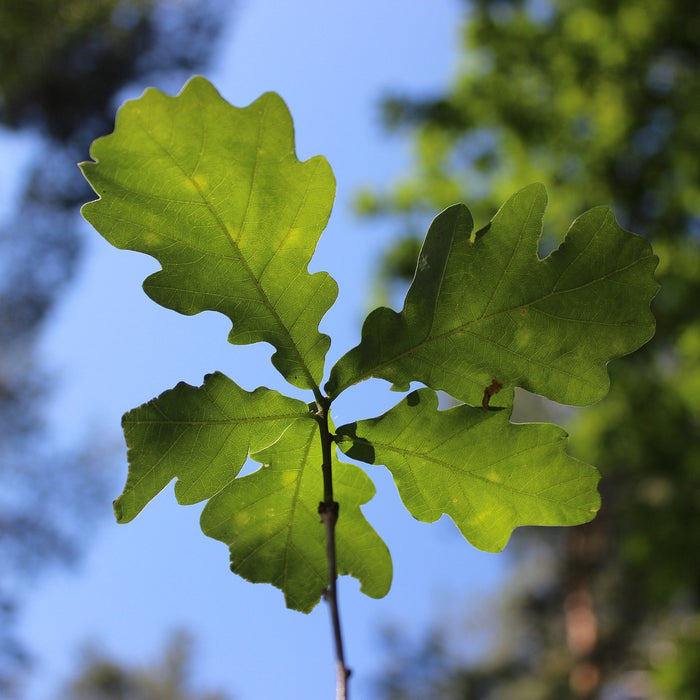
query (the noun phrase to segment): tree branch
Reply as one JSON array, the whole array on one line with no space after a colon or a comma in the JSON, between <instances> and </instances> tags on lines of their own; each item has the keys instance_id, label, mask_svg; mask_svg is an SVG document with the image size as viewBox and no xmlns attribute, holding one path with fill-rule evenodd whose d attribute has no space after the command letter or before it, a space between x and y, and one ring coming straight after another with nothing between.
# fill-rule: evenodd
<instances>
[{"instance_id":1,"label":"tree branch","mask_svg":"<svg viewBox=\"0 0 700 700\"><path fill-rule=\"evenodd\" d=\"M333 493L332 470L332 449L333 439L329 430L328 413L330 402L325 396L317 400L317 416L320 428L320 435L322 447L322 466L324 489L324 500L320 502L318 511L326 531L326 547L328 567L328 579L329 583L324 596L329 606L335 646L336 660L336 700L348 700L348 681L351 671L345 664L343 644L337 594L337 566L335 536L335 529L339 513L339 504L334 500Z\"/></svg>"}]
</instances>

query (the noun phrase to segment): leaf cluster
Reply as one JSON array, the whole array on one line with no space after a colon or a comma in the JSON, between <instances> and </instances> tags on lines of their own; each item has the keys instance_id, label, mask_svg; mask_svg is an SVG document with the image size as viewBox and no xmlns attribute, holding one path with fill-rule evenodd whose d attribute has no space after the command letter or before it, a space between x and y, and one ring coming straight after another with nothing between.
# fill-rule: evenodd
<instances>
[{"instance_id":1,"label":"leaf cluster","mask_svg":"<svg viewBox=\"0 0 700 700\"><path fill-rule=\"evenodd\" d=\"M567 536L558 531L532 530L520 543L524 567L541 549L556 553L544 584L534 594L521 585L504 621L504 646L511 645L519 619L530 643L524 653L499 653L488 673L503 672L498 692L513 698L528 693L536 677L540 696L561 697L576 659L548 665L567 643L562 622L564 598L574 585L583 585L594 601L599 623L597 636L587 657L599 670L599 692L605 693L634 667L652 676L677 673L689 686L698 687L698 672L683 661L684 651L700 605L697 567L687 566L698 550L698 455L700 451L700 325L696 307L700 291L699 202L700 162L689 154L697 153L700 130L700 38L697 7L687 0L668 0L650 6L640 0L601 2L550 0L543 3L474 1L462 21L460 54L447 90L435 95L397 95L384 102L388 127L402 130L415 152L414 164L384 191L361 194L363 211L390 214L398 226L410 230L424 213L467 196L477 219L493 209L502 195L533 179L545 182L553 203L545 222L544 240L553 239L572 216L597 202L609 202L620 223L648 237L662 262L656 274L662 289L654 304L658 330L648 349L612 367L612 390L607 400L569 417L573 452L601 469L603 509L595 521ZM408 269L411 260L395 261L400 251L391 250L392 270ZM513 683L512 661L526 660ZM659 648L676 650L658 658ZM673 698L682 694L665 686Z\"/></svg>"},{"instance_id":2,"label":"leaf cluster","mask_svg":"<svg viewBox=\"0 0 700 700\"><path fill-rule=\"evenodd\" d=\"M329 340L317 327L336 299L337 285L326 272L308 273L308 265L330 214L336 184L326 159L296 160L291 116L280 97L269 92L244 109L230 106L204 78L193 78L175 98L151 89L119 110L114 132L94 142L83 173L101 198L84 206L83 216L114 246L146 253L158 260L162 268L145 280L144 289L155 302L187 315L215 309L231 320L231 344L266 342L274 346L273 364L290 385L309 391L309 404L263 387L249 393L219 372L206 377L201 388L182 384L123 416L130 466L124 492L114 504L118 520L127 523L173 478L179 503L208 501L201 518L203 532L229 545L232 570L250 581L271 583L283 590L288 607L311 610L329 584L318 502L329 497L323 474L333 474L333 497L338 504L338 572L355 576L368 596L384 596L392 582L389 550L362 514L361 506L374 496L374 484L360 467L325 456L324 447L326 411L343 391L370 377L388 380L396 390L408 391L412 382L424 384L383 415L339 426L330 436L345 455L370 465L383 464L392 472L403 502L414 517L430 523L447 513L470 542L487 551L501 551L515 527L526 525L571 525L592 519L599 506L597 470L566 455L566 433L552 425L513 425L509 420L516 386L574 405L596 402L608 392L607 362L638 348L652 336L655 325L648 306L658 287L651 276L657 261L646 241L620 228L607 208L592 209L574 222L560 246L544 260L537 254L547 196L542 185L530 185L509 198L487 226L476 232L468 207L458 203L439 214L428 231L402 311L378 308L365 319L360 343L336 361L323 385ZM439 411L436 391L444 391L461 404ZM261 466L251 474L239 475L248 456Z\"/></svg>"}]
</instances>

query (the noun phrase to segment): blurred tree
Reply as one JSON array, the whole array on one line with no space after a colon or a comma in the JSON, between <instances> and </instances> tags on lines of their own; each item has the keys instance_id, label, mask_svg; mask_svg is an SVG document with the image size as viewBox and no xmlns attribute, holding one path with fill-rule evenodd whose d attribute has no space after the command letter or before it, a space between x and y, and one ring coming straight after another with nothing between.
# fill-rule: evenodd
<instances>
[{"instance_id":1,"label":"blurred tree","mask_svg":"<svg viewBox=\"0 0 700 700\"><path fill-rule=\"evenodd\" d=\"M192 689L190 666L192 654L192 640L185 632L178 632L173 635L161 659L154 664L141 668L129 668L103 654L91 650L85 653L81 666L74 679L69 682L62 696L67 700L227 700L231 696L220 692L203 692Z\"/></svg>"},{"instance_id":2,"label":"blurred tree","mask_svg":"<svg viewBox=\"0 0 700 700\"><path fill-rule=\"evenodd\" d=\"M202 67L210 53L225 3L189 0L0 0L0 126L7 133L31 134L41 147L11 216L0 224L0 479L0 694L8 693L14 673L26 655L10 632L23 581L48 563L73 557L87 511L104 478L95 466L106 455L59 454L47 444L42 405L50 388L48 378L38 365L34 348L44 322L79 262L80 243L78 206L93 195L74 163L85 158L92 138L111 131L114 111L122 88L147 82L163 88L178 87L189 72Z\"/></svg>"},{"instance_id":3,"label":"blurred tree","mask_svg":"<svg viewBox=\"0 0 700 700\"><path fill-rule=\"evenodd\" d=\"M383 100L384 121L389 128L407 133L415 145L415 169L386 193L360 192L357 207L365 214L396 216L409 233L431 213L459 200L466 201L481 226L508 195L534 180L544 182L551 197L543 247L549 250L575 216L595 205L610 204L622 225L650 238L661 261L657 276L663 287L653 306L658 320L656 337L646 349L612 367L612 392L600 405L577 412L571 421L573 452L601 468L603 508L593 523L567 532L536 529L523 531L513 549L523 548L522 562L546 545L554 555L547 558L549 575L515 593L507 612L504 644L478 666L451 663L448 686L442 671L434 677L440 692L414 693L398 672L383 678L383 697L508 698L698 698L700 671L700 505L700 231L700 14L691 0L592 0L475 1L468 4L458 74L446 94L422 100L397 95ZM389 252L384 267L389 281L414 266L417 246L409 236ZM404 671L418 658L443 653L433 637L426 646L404 649Z\"/></svg>"}]
</instances>

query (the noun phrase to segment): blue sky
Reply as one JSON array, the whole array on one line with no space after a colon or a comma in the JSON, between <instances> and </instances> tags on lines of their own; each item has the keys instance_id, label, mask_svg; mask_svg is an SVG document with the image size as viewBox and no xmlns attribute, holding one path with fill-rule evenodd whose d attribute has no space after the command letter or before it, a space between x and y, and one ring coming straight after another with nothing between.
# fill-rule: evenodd
<instances>
[{"instance_id":1,"label":"blue sky","mask_svg":"<svg viewBox=\"0 0 700 700\"><path fill-rule=\"evenodd\" d=\"M73 668L79 648L97 644L126 662L143 662L158 655L169 632L182 627L193 632L196 643L195 677L204 687L227 689L239 700L325 698L333 696L334 673L328 612L322 603L308 616L284 609L282 594L271 586L250 584L229 573L226 546L205 537L197 526L201 506L176 506L171 485L131 524L118 526L111 516L111 498L118 496L127 472L119 427L121 414L183 381L198 386L207 372L222 370L247 389L264 385L291 393L269 362L269 348L230 346L226 341L230 321L211 312L187 318L153 304L141 290L141 281L159 265L145 256L113 249L85 224L86 254L79 274L44 333L41 356L58 377L58 391L50 410L56 437L67 442L96 439L115 452L110 493L80 566L43 577L27 602L20 629L39 663L27 693L28 700L47 700ZM387 89L418 93L446 87L457 57L457 31L464 3L457 0L406 2L398 0L358 0L352 2L251 0L238 3L224 30L221 51L207 75L230 102L243 107L268 89L281 93L294 117L299 159L325 154L336 174L338 190L334 212L310 268L327 270L338 282L341 294L321 326L333 339L328 366L357 342L367 303L373 263L396 231L393 223L358 221L350 203L358 186L390 183L411 160L407 143L381 132L377 103ZM459 627L465 600L487 599L501 578L505 558L478 552L465 542L447 518L433 525L418 523L404 510L386 469L371 471L379 494L363 511L391 549L395 579L389 595L380 602L364 597L354 579L340 579L340 602L354 699L372 698L370 677L381 668L380 625L397 622L416 635L436 617ZM371 382L349 391L333 406L336 423L379 414L399 399L384 382Z\"/></svg>"}]
</instances>

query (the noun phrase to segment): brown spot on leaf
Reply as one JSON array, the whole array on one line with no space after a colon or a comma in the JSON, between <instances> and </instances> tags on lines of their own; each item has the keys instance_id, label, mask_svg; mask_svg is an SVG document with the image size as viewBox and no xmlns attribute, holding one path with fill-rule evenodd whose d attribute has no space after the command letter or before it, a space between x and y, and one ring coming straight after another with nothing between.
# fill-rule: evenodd
<instances>
[{"instance_id":1,"label":"brown spot on leaf","mask_svg":"<svg viewBox=\"0 0 700 700\"><path fill-rule=\"evenodd\" d=\"M494 378L491 383L484 391L482 403L482 407L485 413L489 410L489 403L491 396L495 395L503 388L503 384L501 382Z\"/></svg>"}]
</instances>

